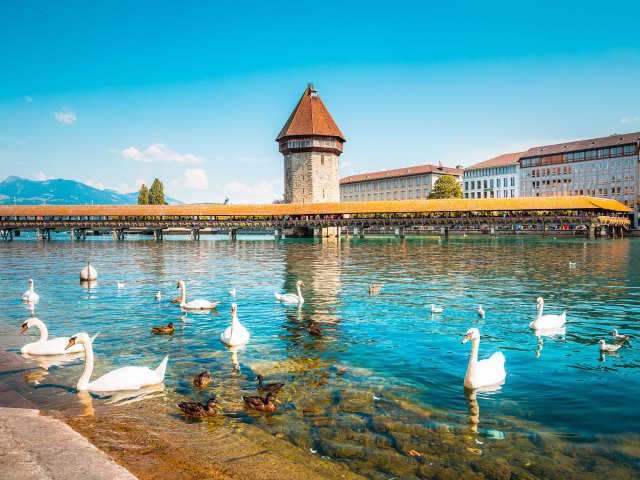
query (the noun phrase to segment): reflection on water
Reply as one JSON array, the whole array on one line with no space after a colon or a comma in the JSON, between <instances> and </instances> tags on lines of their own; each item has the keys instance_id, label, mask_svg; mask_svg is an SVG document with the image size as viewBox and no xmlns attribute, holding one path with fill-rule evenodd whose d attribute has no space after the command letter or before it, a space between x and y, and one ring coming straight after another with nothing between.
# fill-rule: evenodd
<instances>
[{"instance_id":1,"label":"reflection on water","mask_svg":"<svg viewBox=\"0 0 640 480\"><path fill-rule=\"evenodd\" d=\"M3 345L14 353L24 341L17 333L25 312L15 280L35 278L41 298L37 311L47 318L51 336L69 336L79 331L102 332L95 343L95 376L125 365L156 365L167 352L170 358L164 390L146 390L102 397L72 392L83 367L81 360L67 356L59 363L38 364L42 359L24 360L34 368L6 375L1 380L28 383L26 395L44 408L78 407L78 400L85 415L99 415L99 406L112 406L120 418L143 418L149 429L172 436L165 423L180 401L204 401L216 395L225 412L194 435L212 435L220 422L243 428L258 428L372 478L428 478L451 475L462 478L480 472L493 479L508 471L522 477L588 477L596 472L587 465L615 468L619 479L637 476L640 420L630 399L640 397L639 351L626 345L613 355L600 358L596 340L609 337L612 327L635 336L640 335L640 242L633 239L606 241L480 238L398 240L389 238L278 242L254 238L236 241L168 239L162 242L136 240L117 242L96 238L81 243L20 240L0 244L0 333ZM469 353L459 340L469 327L479 328L487 352L503 351L508 375L502 387L491 392L464 390L462 386ZM281 402L273 416L247 412L240 397L257 394L255 375L286 384L278 396ZM178 279L186 280L189 297L222 299L217 311L184 313L169 301ZM527 326L536 314L532 306L541 295L550 311L567 309L568 324L559 331L531 331ZM251 343L231 350L220 343L220 334L228 327L230 302L238 303L241 323L251 332ZM100 273L101 285L77 285L77 271L88 257ZM297 280L303 280L304 306L277 303L272 292L294 292ZM214 381L205 388L194 388L192 378L202 370L210 370ZM171 322L177 327L172 336L151 336L150 327ZM40 383L48 372L57 379L44 389ZM431 315L429 304L446 306L443 313ZM368 293L371 284L385 284L375 295ZM312 324L321 327L321 335L310 334ZM609 422L612 415L624 417L626 422ZM577 262L577 268L567 268L567 257ZM478 317L477 305L483 304L485 318ZM236 297L228 296L230 285L237 289ZM126 282L126 288L116 289L116 281ZM163 291L163 300L155 300L157 290ZM183 422L185 428L203 424Z\"/></svg>"}]
</instances>

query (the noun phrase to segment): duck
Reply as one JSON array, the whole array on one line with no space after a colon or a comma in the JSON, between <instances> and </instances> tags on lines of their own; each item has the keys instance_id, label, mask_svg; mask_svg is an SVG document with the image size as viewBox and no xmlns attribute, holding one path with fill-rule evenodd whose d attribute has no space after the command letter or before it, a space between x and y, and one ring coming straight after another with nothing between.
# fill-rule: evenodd
<instances>
[{"instance_id":1,"label":"duck","mask_svg":"<svg viewBox=\"0 0 640 480\"><path fill-rule=\"evenodd\" d=\"M259 373L256 378L254 379L258 381L258 390L265 392L271 392L276 393L284 387L285 383L273 383L263 384L263 376Z\"/></svg>"},{"instance_id":2,"label":"duck","mask_svg":"<svg viewBox=\"0 0 640 480\"><path fill-rule=\"evenodd\" d=\"M485 312L482 306L483 305L479 305L477 311L478 315L482 318L486 317L485 316Z\"/></svg>"},{"instance_id":3,"label":"duck","mask_svg":"<svg viewBox=\"0 0 640 480\"><path fill-rule=\"evenodd\" d=\"M613 339L617 341L624 342L630 339L630 336L621 334L616 330L618 329L613 329L612 331L612 335Z\"/></svg>"},{"instance_id":4,"label":"duck","mask_svg":"<svg viewBox=\"0 0 640 480\"><path fill-rule=\"evenodd\" d=\"M169 356L167 354L157 368L153 370L147 367L129 366L119 368L108 373L91 382L90 381L94 365L94 355L91 342L88 335L83 332L72 335L66 348L68 349L77 344L84 345L85 364L83 372L77 383L76 388L79 391L108 392L124 390L138 390L144 386L160 384L164 381L165 374Z\"/></svg>"},{"instance_id":5,"label":"duck","mask_svg":"<svg viewBox=\"0 0 640 480\"><path fill-rule=\"evenodd\" d=\"M182 298L181 297L177 297L171 300L170 301L171 304L179 304L181 302ZM186 294L185 296L185 302L186 300Z\"/></svg>"},{"instance_id":6,"label":"duck","mask_svg":"<svg viewBox=\"0 0 640 480\"><path fill-rule=\"evenodd\" d=\"M233 297L236 297L236 294L237 292L235 287L234 287L228 291L228 294Z\"/></svg>"},{"instance_id":7,"label":"duck","mask_svg":"<svg viewBox=\"0 0 640 480\"><path fill-rule=\"evenodd\" d=\"M435 305L434 304L430 304L430 309L432 314L438 313L442 313L444 309L445 308L439 307L435 307Z\"/></svg>"},{"instance_id":8,"label":"duck","mask_svg":"<svg viewBox=\"0 0 640 480\"><path fill-rule=\"evenodd\" d=\"M373 284L368 287L368 289L370 294L373 294L378 293L383 289L384 285L380 284Z\"/></svg>"},{"instance_id":9,"label":"duck","mask_svg":"<svg viewBox=\"0 0 640 480\"><path fill-rule=\"evenodd\" d=\"M222 407L218 404L215 398L210 398L206 404L199 402L182 402L178 404L178 406L182 412L188 415L195 416L214 416L217 414L216 409L222 411Z\"/></svg>"},{"instance_id":10,"label":"duck","mask_svg":"<svg viewBox=\"0 0 640 480\"><path fill-rule=\"evenodd\" d=\"M501 351L495 352L490 358L478 361L478 354L480 339L480 334L478 328L470 328L467 332L462 341L463 344L472 339L472 350L463 384L465 388L474 389L498 384L505 380L506 376L505 363L505 358Z\"/></svg>"},{"instance_id":11,"label":"duck","mask_svg":"<svg viewBox=\"0 0 640 480\"><path fill-rule=\"evenodd\" d=\"M318 324L314 323L312 323L308 328L307 326L307 330L311 335L319 337L323 335L323 332L321 328Z\"/></svg>"},{"instance_id":12,"label":"duck","mask_svg":"<svg viewBox=\"0 0 640 480\"><path fill-rule=\"evenodd\" d=\"M273 402L277 402L276 396L272 392L268 392L265 398L258 396L244 396L242 397L245 404L248 408L255 410L269 412L274 412L276 409L276 404Z\"/></svg>"},{"instance_id":13,"label":"duck","mask_svg":"<svg viewBox=\"0 0 640 480\"><path fill-rule=\"evenodd\" d=\"M275 298L279 301L286 303L296 303L300 305L304 304L304 299L302 295L300 287L306 285L300 280L296 281L297 295L289 293L284 294L280 294L274 291Z\"/></svg>"},{"instance_id":14,"label":"duck","mask_svg":"<svg viewBox=\"0 0 640 480\"><path fill-rule=\"evenodd\" d=\"M155 300L161 300L162 297L161 292L162 291L157 291L155 295Z\"/></svg>"},{"instance_id":15,"label":"duck","mask_svg":"<svg viewBox=\"0 0 640 480\"><path fill-rule=\"evenodd\" d=\"M181 297L179 305L182 309L189 310L211 310L217 307L220 301L210 301L201 299L189 301L187 304L186 299L186 290L184 281L180 280L178 283L177 288L181 288Z\"/></svg>"},{"instance_id":16,"label":"duck","mask_svg":"<svg viewBox=\"0 0 640 480\"><path fill-rule=\"evenodd\" d=\"M124 282L119 281L115 282L117 283L117 288L120 289L124 288L126 285L126 283Z\"/></svg>"},{"instance_id":17,"label":"duck","mask_svg":"<svg viewBox=\"0 0 640 480\"><path fill-rule=\"evenodd\" d=\"M211 383L212 379L211 375L209 371L202 371L204 372L199 373L195 376L193 380L193 384L195 387L202 388L206 386L210 383Z\"/></svg>"},{"instance_id":18,"label":"duck","mask_svg":"<svg viewBox=\"0 0 640 480\"><path fill-rule=\"evenodd\" d=\"M598 342L600 346L599 348L601 352L614 352L623 346L623 344L622 343L618 344L606 344L605 340L602 339Z\"/></svg>"},{"instance_id":19,"label":"duck","mask_svg":"<svg viewBox=\"0 0 640 480\"><path fill-rule=\"evenodd\" d=\"M89 262L88 261L86 267L82 268L80 272L80 280L83 281L92 281L97 280L98 276L98 274L95 268L91 266Z\"/></svg>"},{"instance_id":20,"label":"duck","mask_svg":"<svg viewBox=\"0 0 640 480\"><path fill-rule=\"evenodd\" d=\"M168 325L164 326L160 326L152 327L151 332L153 334L172 334L176 331L174 325L171 321Z\"/></svg>"},{"instance_id":21,"label":"duck","mask_svg":"<svg viewBox=\"0 0 640 480\"><path fill-rule=\"evenodd\" d=\"M542 297L538 297L536 303L538 311L536 318L529 325L530 328L535 329L548 329L559 328L563 326L566 322L566 311L559 315L542 315L544 306L544 301Z\"/></svg>"},{"instance_id":22,"label":"duck","mask_svg":"<svg viewBox=\"0 0 640 480\"><path fill-rule=\"evenodd\" d=\"M226 329L221 335L221 341L229 347L234 347L242 345L248 342L250 338L250 334L246 328L242 326L237 316L237 306L234 302L231 306L231 313L232 321L231 326Z\"/></svg>"},{"instance_id":23,"label":"duck","mask_svg":"<svg viewBox=\"0 0 640 480\"><path fill-rule=\"evenodd\" d=\"M69 343L69 337L60 337L52 339L48 339L48 330L45 324L39 318L33 317L23 323L21 329L21 334L31 327L36 327L40 332L40 339L36 342L27 344L21 347L20 351L22 354L37 355L66 355L85 351L83 345L76 345L68 350L64 348ZM98 334L96 334L90 340L92 344Z\"/></svg>"},{"instance_id":24,"label":"duck","mask_svg":"<svg viewBox=\"0 0 640 480\"><path fill-rule=\"evenodd\" d=\"M34 283L33 279L29 279L29 288L22 296L22 301L25 302L30 303L34 303L39 301L39 296L34 290Z\"/></svg>"}]
</instances>

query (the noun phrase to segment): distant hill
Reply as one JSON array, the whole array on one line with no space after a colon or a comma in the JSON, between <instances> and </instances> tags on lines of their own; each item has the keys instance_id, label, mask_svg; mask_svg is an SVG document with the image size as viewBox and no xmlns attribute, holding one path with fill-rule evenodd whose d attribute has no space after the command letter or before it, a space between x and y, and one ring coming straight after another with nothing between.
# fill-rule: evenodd
<instances>
[{"instance_id":1,"label":"distant hill","mask_svg":"<svg viewBox=\"0 0 640 480\"><path fill-rule=\"evenodd\" d=\"M41 204L96 205L118 205L137 204L138 192L123 194L108 189L101 190L79 182L63 179L56 179L41 181L35 181L15 176L11 176L0 183L0 205L16 204L20 205ZM180 204L184 203L175 199L165 196L165 201L170 204Z\"/></svg>"}]
</instances>

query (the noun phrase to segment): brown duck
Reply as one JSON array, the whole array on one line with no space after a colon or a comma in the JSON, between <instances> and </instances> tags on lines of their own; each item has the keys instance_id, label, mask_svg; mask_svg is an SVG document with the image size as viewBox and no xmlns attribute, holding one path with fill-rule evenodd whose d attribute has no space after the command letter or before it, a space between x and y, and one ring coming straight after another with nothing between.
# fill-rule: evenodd
<instances>
[{"instance_id":1,"label":"brown duck","mask_svg":"<svg viewBox=\"0 0 640 480\"><path fill-rule=\"evenodd\" d=\"M151 331L151 333L156 334L173 334L175 330L174 324L170 322L169 324L165 326L161 326L153 327Z\"/></svg>"},{"instance_id":2,"label":"brown duck","mask_svg":"<svg viewBox=\"0 0 640 480\"><path fill-rule=\"evenodd\" d=\"M312 323L308 328L307 326L307 330L311 335L319 337L323 335L323 332L321 328L318 324L314 323Z\"/></svg>"},{"instance_id":3,"label":"brown duck","mask_svg":"<svg viewBox=\"0 0 640 480\"><path fill-rule=\"evenodd\" d=\"M193 380L193 383L195 387L201 388L207 386L212 380L211 375L209 371L203 371L195 376Z\"/></svg>"},{"instance_id":4,"label":"brown duck","mask_svg":"<svg viewBox=\"0 0 640 480\"><path fill-rule=\"evenodd\" d=\"M217 402L215 398L211 398L206 404L199 402L182 402L177 405L185 414L193 416L213 416L217 414L216 409L221 410L223 409Z\"/></svg>"},{"instance_id":5,"label":"brown duck","mask_svg":"<svg viewBox=\"0 0 640 480\"><path fill-rule=\"evenodd\" d=\"M282 383L273 383L263 384L263 378L261 374L260 374L254 379L259 381L258 382L258 390L265 392L271 392L276 393L286 384Z\"/></svg>"},{"instance_id":6,"label":"brown duck","mask_svg":"<svg viewBox=\"0 0 640 480\"><path fill-rule=\"evenodd\" d=\"M255 410L269 412L274 412L276 409L276 404L273 402L278 402L275 396L272 392L269 392L265 398L258 396L242 396L243 400L248 408Z\"/></svg>"}]
</instances>

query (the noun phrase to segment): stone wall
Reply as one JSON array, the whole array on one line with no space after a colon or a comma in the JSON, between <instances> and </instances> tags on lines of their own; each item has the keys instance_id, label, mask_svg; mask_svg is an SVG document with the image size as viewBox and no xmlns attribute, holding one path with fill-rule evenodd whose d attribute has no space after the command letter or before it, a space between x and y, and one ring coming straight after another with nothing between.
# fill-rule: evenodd
<instances>
[{"instance_id":1,"label":"stone wall","mask_svg":"<svg viewBox=\"0 0 640 480\"><path fill-rule=\"evenodd\" d=\"M296 152L285 155L284 160L285 180L285 194L284 198L286 203L308 203L339 202L339 160L337 154L320 152Z\"/></svg>"}]
</instances>

